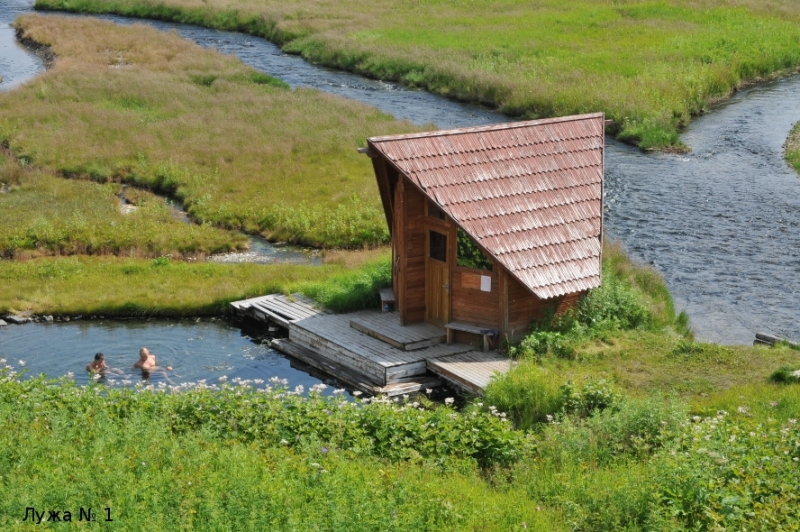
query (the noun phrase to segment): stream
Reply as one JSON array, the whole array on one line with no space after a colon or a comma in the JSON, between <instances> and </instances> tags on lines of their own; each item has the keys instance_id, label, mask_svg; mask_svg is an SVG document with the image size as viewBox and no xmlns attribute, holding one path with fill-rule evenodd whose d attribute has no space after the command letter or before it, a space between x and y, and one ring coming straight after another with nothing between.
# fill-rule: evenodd
<instances>
[{"instance_id":1,"label":"stream","mask_svg":"<svg viewBox=\"0 0 800 532\"><path fill-rule=\"evenodd\" d=\"M605 228L607 237L620 241L634 259L650 264L664 275L678 311L686 310L698 339L728 344L751 343L757 330L800 340L800 231L800 178L784 163L782 146L794 122L800 120L800 75L746 89L697 119L681 134L693 151L687 155L650 154L608 138L606 151ZM178 24L102 16L121 25L142 21L162 30L175 29L182 36L203 46L236 56L256 69L282 79L294 87L310 87L367 103L401 119L442 128L473 126L510 121L508 117L482 107L451 101L435 95L310 64L299 57L283 54L277 46L257 37ZM32 11L32 0L0 0L0 39L0 71L0 91L13 87L42 71L41 63L13 42L13 32L7 26L17 15Z\"/></svg>"}]
</instances>

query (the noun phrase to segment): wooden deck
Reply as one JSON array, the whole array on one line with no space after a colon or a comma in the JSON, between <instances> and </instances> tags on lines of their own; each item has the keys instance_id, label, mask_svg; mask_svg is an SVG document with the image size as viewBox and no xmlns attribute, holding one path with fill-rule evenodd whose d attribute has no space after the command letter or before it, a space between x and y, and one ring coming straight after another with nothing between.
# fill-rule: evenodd
<instances>
[{"instance_id":1,"label":"wooden deck","mask_svg":"<svg viewBox=\"0 0 800 532\"><path fill-rule=\"evenodd\" d=\"M288 330L290 323L324 313L316 307L313 301L299 294L288 296L280 294L269 295L230 303L237 313L250 316L261 321L274 322Z\"/></svg>"},{"instance_id":2,"label":"wooden deck","mask_svg":"<svg viewBox=\"0 0 800 532\"><path fill-rule=\"evenodd\" d=\"M470 351L449 356L426 360L429 369L449 382L472 393L479 394L489 383L493 375L507 373L516 363L506 356L495 352L488 352Z\"/></svg>"},{"instance_id":3,"label":"wooden deck","mask_svg":"<svg viewBox=\"0 0 800 532\"><path fill-rule=\"evenodd\" d=\"M316 369L332 376L360 391L374 395L382 394L390 396L412 393L440 385L440 377L471 393L481 393L495 373L505 373L513 366L507 357L496 352L480 352L465 344L445 344L446 334L445 329L423 322L401 327L399 313L382 313L377 311L363 311L345 314L328 314L316 308L313 302L299 295L289 297L277 294L230 303L236 312L266 322L273 322L289 330L289 338L272 340L272 347L279 351Z\"/></svg>"},{"instance_id":4,"label":"wooden deck","mask_svg":"<svg viewBox=\"0 0 800 532\"><path fill-rule=\"evenodd\" d=\"M445 330L432 324L425 322L416 323L405 326L400 325L399 313L386 313L362 312L352 316L350 326L363 333L380 340L401 350L410 351L444 343L446 339L446 334Z\"/></svg>"},{"instance_id":5,"label":"wooden deck","mask_svg":"<svg viewBox=\"0 0 800 532\"><path fill-rule=\"evenodd\" d=\"M376 385L357 372L353 371L349 368L335 363L312 350L295 343L288 339L274 339L271 346L275 349L327 374L333 376L337 379L358 390L371 395L385 395L390 397L424 391L426 389L441 386L441 380L434 377L422 376L405 379L383 386Z\"/></svg>"},{"instance_id":6,"label":"wooden deck","mask_svg":"<svg viewBox=\"0 0 800 532\"><path fill-rule=\"evenodd\" d=\"M378 315L377 311L363 311L358 313L342 314L320 314L301 320L292 322L289 328L289 339L316 352L335 363L352 369L366 376L370 381L379 386L384 386L411 377L424 375L427 370L426 360L468 351L473 348L463 344L439 344L411 351L402 350L369 335L365 334L349 325L352 320L362 318L368 314ZM401 328L398 319L397 329Z\"/></svg>"}]
</instances>

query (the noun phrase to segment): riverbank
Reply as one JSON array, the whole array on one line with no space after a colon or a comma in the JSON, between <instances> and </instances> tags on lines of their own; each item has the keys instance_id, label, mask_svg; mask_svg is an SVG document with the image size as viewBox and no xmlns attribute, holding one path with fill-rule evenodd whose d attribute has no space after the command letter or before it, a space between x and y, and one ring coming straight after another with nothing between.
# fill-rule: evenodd
<instances>
[{"instance_id":1,"label":"riverbank","mask_svg":"<svg viewBox=\"0 0 800 532\"><path fill-rule=\"evenodd\" d=\"M375 258L375 253L349 254L347 261L331 259L325 264L312 266L285 264L266 265L248 264L225 264L172 261L166 257L152 260L84 256L43 258L24 261L0 260L0 315L27 312L38 315L145 317L150 316L171 317L219 315L228 313L228 303L234 300L277 292L290 293L299 291L332 308L343 310L359 309L372 304L377 308L378 285L385 286L389 270L387 258Z\"/></svg>"},{"instance_id":2,"label":"riverbank","mask_svg":"<svg viewBox=\"0 0 800 532\"><path fill-rule=\"evenodd\" d=\"M800 175L800 123L797 123L792 129L784 145L784 156L788 164Z\"/></svg>"},{"instance_id":3,"label":"riverbank","mask_svg":"<svg viewBox=\"0 0 800 532\"><path fill-rule=\"evenodd\" d=\"M263 235L268 238L326 247L359 247L384 243L388 236L371 169L356 150L369 135L409 132L415 128L366 106L310 90L289 90L281 81L243 66L238 60L199 47L176 36L141 26L127 28L96 20L34 16L23 17L16 23L22 38L48 45L58 58L54 68L0 100L0 141L24 164L61 176L103 182L125 182L179 197L195 221Z\"/></svg>"},{"instance_id":4,"label":"riverbank","mask_svg":"<svg viewBox=\"0 0 800 532\"><path fill-rule=\"evenodd\" d=\"M349 1L330 4L288 2L239 0L224 3L183 0L121 2L116 0L37 0L36 8L160 19L249 33L280 43L287 52L301 54L305 59L381 79L396 80L446 96L493 105L511 116L538 117L564 115L601 110L615 122L614 130L618 137L646 149L684 150L676 131L713 102L725 98L745 84L786 74L800 66L800 57L794 45L800 33L796 25L800 11L787 3L721 5L710 0L699 4L682 1L620 5L614 2L561 4L516 2L442 4L432 1L409 3L380 2L364 5Z\"/></svg>"}]
</instances>

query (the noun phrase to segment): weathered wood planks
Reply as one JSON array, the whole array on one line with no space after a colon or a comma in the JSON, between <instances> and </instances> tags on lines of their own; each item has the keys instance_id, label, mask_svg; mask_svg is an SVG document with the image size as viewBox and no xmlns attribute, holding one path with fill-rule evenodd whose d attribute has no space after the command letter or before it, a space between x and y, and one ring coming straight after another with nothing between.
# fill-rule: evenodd
<instances>
[{"instance_id":1,"label":"weathered wood planks","mask_svg":"<svg viewBox=\"0 0 800 532\"><path fill-rule=\"evenodd\" d=\"M304 347L288 339L277 339L272 341L271 345L274 349L299 360L323 372L333 376L356 389L372 395L385 395L390 397L422 391L426 388L432 388L440 385L441 381L434 377L423 376L418 378L408 379L382 386L375 385L369 379L347 367L335 363L312 350Z\"/></svg>"},{"instance_id":2,"label":"weathered wood planks","mask_svg":"<svg viewBox=\"0 0 800 532\"><path fill-rule=\"evenodd\" d=\"M366 311L366 312L355 313L350 321L350 326L359 331L382 341L401 350L409 351L423 348L442 343L446 340L446 334L444 330L432 324L424 322L419 322L404 326L400 325L398 314L390 313L378 313Z\"/></svg>"},{"instance_id":3,"label":"weathered wood planks","mask_svg":"<svg viewBox=\"0 0 800 532\"><path fill-rule=\"evenodd\" d=\"M516 363L506 356L495 352L488 353L475 351L468 352L427 360L427 366L431 371L457 386L471 393L480 394L489 383L493 375L507 373Z\"/></svg>"}]
</instances>

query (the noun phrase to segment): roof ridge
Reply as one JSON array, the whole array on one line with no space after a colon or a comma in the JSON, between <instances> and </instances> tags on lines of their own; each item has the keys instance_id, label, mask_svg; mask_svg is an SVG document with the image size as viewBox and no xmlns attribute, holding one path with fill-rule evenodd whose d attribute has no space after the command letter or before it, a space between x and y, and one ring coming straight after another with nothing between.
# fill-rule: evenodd
<instances>
[{"instance_id":1,"label":"roof ridge","mask_svg":"<svg viewBox=\"0 0 800 532\"><path fill-rule=\"evenodd\" d=\"M391 141L448 136L467 134L489 131L500 131L527 127L578 121L586 121L599 118L604 120L604 112L596 112L579 115L575 115L533 120L514 122L451 129L407 134L373 137L366 138L368 142L377 143ZM590 137L576 137L579 138L592 138Z\"/></svg>"}]
</instances>

